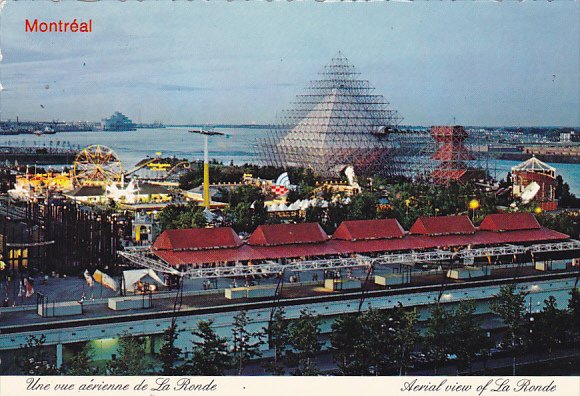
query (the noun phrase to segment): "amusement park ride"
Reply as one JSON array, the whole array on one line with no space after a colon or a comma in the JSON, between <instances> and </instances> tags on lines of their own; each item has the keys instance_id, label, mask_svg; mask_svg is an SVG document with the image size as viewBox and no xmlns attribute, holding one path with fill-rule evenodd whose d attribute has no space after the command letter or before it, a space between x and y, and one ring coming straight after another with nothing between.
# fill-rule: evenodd
<instances>
[{"instance_id":1,"label":"amusement park ride","mask_svg":"<svg viewBox=\"0 0 580 396\"><path fill-rule=\"evenodd\" d=\"M92 185L107 185L121 182L123 174L121 161L113 150L105 146L99 145L91 145L82 150L78 155L75 160L73 167L72 175L75 185L79 186Z\"/></svg>"},{"instance_id":2,"label":"amusement park ride","mask_svg":"<svg viewBox=\"0 0 580 396\"><path fill-rule=\"evenodd\" d=\"M95 145L83 149L76 158L73 169L73 177L77 186L88 185L119 185L123 189L125 182L125 178L142 179L152 182L166 182L178 173L184 170L189 169L191 165L188 161L174 160L162 158L159 151L154 158L149 158L140 162L131 170L123 172L121 161L113 150L105 146Z\"/></svg>"},{"instance_id":3,"label":"amusement park ride","mask_svg":"<svg viewBox=\"0 0 580 396\"><path fill-rule=\"evenodd\" d=\"M204 172L203 195L203 204L208 211L210 207L210 193L209 184L210 180L209 175L209 165L208 142L208 136L222 136L226 134L214 131L208 131L201 129L197 130L189 130L190 133L200 134L204 136Z\"/></svg>"},{"instance_id":4,"label":"amusement park ride","mask_svg":"<svg viewBox=\"0 0 580 396\"><path fill-rule=\"evenodd\" d=\"M177 185L177 180L180 173L190 168L190 163L186 161L162 158L161 153L157 153L156 157L143 160L132 169L124 172L120 158L111 148L101 145L91 145L81 150L76 157L71 170L67 172L51 173L31 173L27 170L26 174L17 178L14 189L9 191L10 197L18 201L26 201L32 199L43 199L55 194L68 194L86 187L95 194L101 194L103 199L95 197L87 202L104 202L108 199L119 202L132 204L143 200L139 193L143 184L150 184L170 186Z\"/></svg>"}]
</instances>

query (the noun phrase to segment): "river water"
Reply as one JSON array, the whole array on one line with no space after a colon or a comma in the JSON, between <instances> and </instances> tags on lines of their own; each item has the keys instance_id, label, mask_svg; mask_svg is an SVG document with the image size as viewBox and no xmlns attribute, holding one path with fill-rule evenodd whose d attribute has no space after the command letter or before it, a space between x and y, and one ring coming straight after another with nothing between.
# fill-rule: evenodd
<instances>
[{"instance_id":1,"label":"river water","mask_svg":"<svg viewBox=\"0 0 580 396\"><path fill-rule=\"evenodd\" d=\"M122 132L106 132L102 131L86 132L63 132L52 135L21 135L0 137L0 145L47 145L60 146L69 143L74 146L83 147L94 144L99 144L107 146L114 150L122 161L124 169L132 169L135 164L148 156L153 157L157 152L161 152L163 156L175 156L179 158L194 159L203 159L203 137L187 132L187 128L171 128L158 129L140 129L136 131ZM210 137L210 158L219 160L227 164L232 161L237 164L256 161L253 151L255 139L265 135L266 130L262 129L244 128L222 129L215 129L228 135L222 136ZM550 163L570 186L572 192L580 197L580 164L564 164ZM499 160L489 166L497 171L496 178L503 179L513 166L519 163L518 161Z\"/></svg>"}]
</instances>

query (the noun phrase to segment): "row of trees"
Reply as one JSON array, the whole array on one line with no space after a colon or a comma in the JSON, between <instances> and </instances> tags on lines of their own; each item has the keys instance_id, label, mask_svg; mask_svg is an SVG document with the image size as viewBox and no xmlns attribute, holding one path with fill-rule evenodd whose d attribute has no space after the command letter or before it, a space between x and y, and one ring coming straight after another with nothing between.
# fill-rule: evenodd
<instances>
[{"instance_id":1,"label":"row of trees","mask_svg":"<svg viewBox=\"0 0 580 396\"><path fill-rule=\"evenodd\" d=\"M545 227L570 235L573 238L580 238L580 211L562 211L564 212L552 213L541 213L537 218L540 224Z\"/></svg>"},{"instance_id":2,"label":"row of trees","mask_svg":"<svg viewBox=\"0 0 580 396\"><path fill-rule=\"evenodd\" d=\"M223 199L229 203L229 207L222 213L223 225L231 226L238 232L252 232L258 225L267 223L268 219L267 212L264 206L264 196L258 188L249 185L245 185L232 190L222 189ZM205 227L207 224L207 220L203 213L204 208L195 204L187 205L168 205L160 212L159 219L160 225L162 230L168 229L197 228Z\"/></svg>"},{"instance_id":3,"label":"row of trees","mask_svg":"<svg viewBox=\"0 0 580 396\"><path fill-rule=\"evenodd\" d=\"M169 229L200 228L206 226L206 220L203 214L203 207L196 205L168 205L159 213L159 222L162 230Z\"/></svg>"},{"instance_id":4,"label":"row of trees","mask_svg":"<svg viewBox=\"0 0 580 396\"><path fill-rule=\"evenodd\" d=\"M210 162L210 183L239 183L243 178L244 174L251 174L254 178L258 178L268 180L276 180L280 174L287 172L293 183L297 185L302 185L306 187L311 187L322 180L320 177L315 175L310 169L300 168L292 168L286 169L278 167L266 166L260 166L252 164L234 165L233 162L228 165L224 165L216 161ZM179 178L180 188L187 190L201 185L203 181L203 164L200 162L193 165L191 169Z\"/></svg>"},{"instance_id":5,"label":"row of trees","mask_svg":"<svg viewBox=\"0 0 580 396\"><path fill-rule=\"evenodd\" d=\"M251 361L260 361L264 370L275 375L282 375L288 372L294 375L316 375L320 373L316 359L322 350L321 329L321 318L307 309L302 311L298 319L288 320L282 309L276 309L268 327L258 331L251 331L252 323L246 311L240 311L235 317L230 338L218 336L211 321L200 321L194 331L191 352L185 355L177 345L179 333L174 323L163 334L163 343L157 356L160 366L154 369L151 361L146 359L144 339L124 334L118 341L118 358L108 361L101 370L92 363L92 350L86 345L61 371L45 357L44 338L29 337L23 348L19 364L24 374L49 375L64 373L70 375L96 375L104 372L113 375L142 375L146 373L161 373L165 375L223 375L227 373L242 375ZM470 371L475 361L488 359L493 343L487 332L483 330L473 302L462 301L453 310L440 303L433 303L428 321L420 325L418 311L401 306L388 310L371 309L361 314L345 314L333 321L329 338L331 351L340 375L402 375L419 362L431 367L435 373L451 359L455 361L458 371ZM580 334L580 294L574 288L566 310L558 310L554 296L547 298L541 311L532 314L526 304L527 292L512 285L503 286L491 305L491 311L505 323L502 346L513 354L513 374L515 375L517 350L537 354L546 352L551 353L555 347L570 341L576 342ZM267 342L274 355L270 358L262 359L261 347Z\"/></svg>"},{"instance_id":6,"label":"row of trees","mask_svg":"<svg viewBox=\"0 0 580 396\"><path fill-rule=\"evenodd\" d=\"M170 327L164 334L164 343L160 350L159 359L162 363L161 372L166 375L221 375L234 372L238 375L242 375L249 362L262 359L262 346L268 341L274 349L274 358L262 361L263 368L268 372L278 375L284 374L287 366L295 367L294 375L314 375L318 373L314 360L316 356L321 350L323 344L319 341L320 331L320 319L307 310L302 311L300 317L292 322L286 319L282 310L277 310L269 327L258 331L250 331L251 322L246 311L241 311L234 317L231 339L218 336L212 327L213 321L200 321L194 331L193 351L189 359L184 358L181 350L176 347L177 332L175 326Z\"/></svg>"},{"instance_id":7,"label":"row of trees","mask_svg":"<svg viewBox=\"0 0 580 396\"><path fill-rule=\"evenodd\" d=\"M275 180L282 172L288 172L290 180L299 188L290 192L289 201L293 202L298 199L310 198L317 183L323 180L309 169L301 168L291 168L287 169L269 166L260 166L252 164L234 165L224 165L214 160L210 166L210 183L240 182L245 174L251 174L256 178ZM454 207L454 201L446 199L446 195L450 196L463 197L467 196L480 198L485 202L492 200L499 204L507 206L511 201L498 197L493 194L487 194L480 188L472 184L452 184L448 187L435 186L429 183L413 183L409 180L404 178L386 180L376 176L374 183L375 187L385 187L394 192L406 191L410 193L409 197L403 198L427 196L433 197L433 208L439 208L442 213L457 213L457 209L464 210L465 206L461 199L455 201L462 207ZM556 195L560 207L579 207L580 199L570 192L569 184L565 183L561 175L557 175L557 182ZM180 189L190 189L203 184L203 166L201 162L196 164L180 178ZM505 180L500 181L500 187L510 187L512 183L512 176L509 172ZM360 183L368 187L367 180L361 179ZM435 192L435 196L428 194Z\"/></svg>"},{"instance_id":8,"label":"row of trees","mask_svg":"<svg viewBox=\"0 0 580 396\"><path fill-rule=\"evenodd\" d=\"M570 188L569 184L564 181L561 175L556 176L557 185L555 193L557 198L559 202L559 207L564 208L580 208L580 199L570 192Z\"/></svg>"},{"instance_id":9,"label":"row of trees","mask_svg":"<svg viewBox=\"0 0 580 396\"><path fill-rule=\"evenodd\" d=\"M366 191L349 198L350 202L335 198L329 190L319 190L318 198L327 201L328 205L311 206L306 211L304 217L296 217L293 222L319 222L327 233L332 233L343 220L362 220L380 218L396 218L407 230L417 218L424 216L450 215L468 212L477 225L487 214L496 212L497 205L504 204L494 193L487 192L475 184L463 184L453 183L447 187L421 183L413 183L402 181L391 184L376 178L373 191ZM231 225L238 232L252 232L258 225L278 221L274 218L269 218L264 206L265 196L257 187L246 185L232 190L221 189L222 201L229 203L229 208L224 211L224 225ZM169 205L161 214L161 228L177 228L202 227L207 224L200 207L194 206L181 207ZM541 225L572 235L577 235L580 214L572 212L557 213L543 213L538 217ZM293 182L300 181L298 189L290 191L287 198L289 203L301 199L313 197L313 191L318 180L311 171L300 168L289 170ZM237 167L217 166L216 178L228 179L234 173L239 181L245 171L253 171L268 177L282 170L245 165ZM567 184L560 182L561 197L571 200ZM519 208L521 210L535 211L537 204L532 203ZM478 201L478 207L472 211L468 209L469 203L474 200ZM384 196L388 202L379 206L379 199Z\"/></svg>"},{"instance_id":10,"label":"row of trees","mask_svg":"<svg viewBox=\"0 0 580 396\"><path fill-rule=\"evenodd\" d=\"M338 227L342 221L349 220L368 220L383 217L377 209L378 200L378 196L372 193L364 192L348 198L351 200L348 204L341 200L331 201L330 197L325 197L328 203L327 208L320 205L307 208L305 218L305 222L318 222L324 228L327 233L333 233Z\"/></svg>"},{"instance_id":11,"label":"row of trees","mask_svg":"<svg viewBox=\"0 0 580 396\"><path fill-rule=\"evenodd\" d=\"M471 216L475 222L481 221L487 214L496 212L497 200L495 194L487 192L475 185L469 183L465 184L453 183L448 186L441 186L429 184L419 184L404 182L385 187L389 193L389 201L388 210L383 213L383 217L396 218L404 228L408 229L417 218L424 216L452 215L467 212L470 200L478 200L479 208Z\"/></svg>"}]
</instances>

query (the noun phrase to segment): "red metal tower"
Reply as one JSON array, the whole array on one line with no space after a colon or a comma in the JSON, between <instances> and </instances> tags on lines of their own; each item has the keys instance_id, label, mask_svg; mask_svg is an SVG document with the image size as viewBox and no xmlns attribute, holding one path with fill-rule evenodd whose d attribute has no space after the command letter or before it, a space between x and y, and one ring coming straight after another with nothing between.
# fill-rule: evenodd
<instances>
[{"instance_id":1,"label":"red metal tower","mask_svg":"<svg viewBox=\"0 0 580 396\"><path fill-rule=\"evenodd\" d=\"M453 181L463 182L468 177L469 169L467 162L475 160L473 154L465 147L464 142L468 135L463 126L433 126L431 129L431 135L436 142L437 148L431 159L439 163L431 173L435 183L440 184L448 184Z\"/></svg>"}]
</instances>

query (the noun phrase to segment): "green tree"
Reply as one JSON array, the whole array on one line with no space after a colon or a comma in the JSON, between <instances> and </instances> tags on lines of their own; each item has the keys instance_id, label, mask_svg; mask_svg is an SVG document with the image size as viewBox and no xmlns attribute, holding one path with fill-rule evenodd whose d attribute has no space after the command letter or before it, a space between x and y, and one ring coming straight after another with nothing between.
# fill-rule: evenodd
<instances>
[{"instance_id":1,"label":"green tree","mask_svg":"<svg viewBox=\"0 0 580 396\"><path fill-rule=\"evenodd\" d=\"M176 340L178 336L176 324L174 320L169 327L164 331L163 338L163 343L160 349L159 354L159 359L162 363L162 374L167 375L175 375L177 370L175 366L176 362L180 358L181 354L181 349L175 346Z\"/></svg>"},{"instance_id":2,"label":"green tree","mask_svg":"<svg viewBox=\"0 0 580 396\"><path fill-rule=\"evenodd\" d=\"M508 328L504 338L505 343L511 347L513 353L512 366L512 375L516 376L516 347L522 344L523 330L525 311L525 300L528 293L517 288L516 284L512 284L501 286L499 293L494 299L491 304L491 311L500 317Z\"/></svg>"},{"instance_id":3,"label":"green tree","mask_svg":"<svg viewBox=\"0 0 580 396\"><path fill-rule=\"evenodd\" d=\"M325 219L322 224L322 225L326 232L333 233L343 221L348 219L348 215L349 207L339 201L335 202L328 203L328 207L326 210L326 215Z\"/></svg>"},{"instance_id":4,"label":"green tree","mask_svg":"<svg viewBox=\"0 0 580 396\"><path fill-rule=\"evenodd\" d=\"M187 205L169 205L164 208L159 215L159 220L162 230L169 229L180 229L196 227L205 227L207 223L203 214L203 208L195 204L191 204Z\"/></svg>"},{"instance_id":5,"label":"green tree","mask_svg":"<svg viewBox=\"0 0 580 396\"><path fill-rule=\"evenodd\" d=\"M20 367L22 374L29 375L56 375L61 374L59 370L47 357L45 347L46 338L44 334L39 337L33 335L27 336L25 344L20 346L20 352L17 356L16 364Z\"/></svg>"},{"instance_id":6,"label":"green tree","mask_svg":"<svg viewBox=\"0 0 580 396\"><path fill-rule=\"evenodd\" d=\"M261 199L263 201L264 196L259 188L251 185L243 185L229 192L229 196L227 197L230 207L234 208L241 203L252 204L253 202Z\"/></svg>"},{"instance_id":7,"label":"green tree","mask_svg":"<svg viewBox=\"0 0 580 396\"><path fill-rule=\"evenodd\" d=\"M206 217L204 216L203 209L199 208L193 212L191 219L191 226L197 228L202 228L206 227L207 223Z\"/></svg>"},{"instance_id":8,"label":"green tree","mask_svg":"<svg viewBox=\"0 0 580 396\"><path fill-rule=\"evenodd\" d=\"M269 324L269 327L265 330L268 335L270 348L274 350L274 358L265 362L264 365L265 370L275 375L281 375L285 373L283 362L288 342L288 328L289 322L285 317L283 309L277 307L272 315L272 319Z\"/></svg>"},{"instance_id":9,"label":"green tree","mask_svg":"<svg viewBox=\"0 0 580 396\"><path fill-rule=\"evenodd\" d=\"M94 355L94 351L90 343L86 343L74 356L69 363L66 371L66 375L75 376L79 376L98 375L98 368L91 365L91 362Z\"/></svg>"},{"instance_id":10,"label":"green tree","mask_svg":"<svg viewBox=\"0 0 580 396\"><path fill-rule=\"evenodd\" d=\"M391 331L393 344L392 357L393 364L398 368L399 375L406 375L407 368L411 367L412 359L412 353L420 339L419 333L416 326L419 316L416 309L410 310L405 310L402 306L398 306L393 312L392 317L392 326L389 330Z\"/></svg>"},{"instance_id":11,"label":"green tree","mask_svg":"<svg viewBox=\"0 0 580 396\"><path fill-rule=\"evenodd\" d=\"M325 201L330 202L332 199L334 195L334 194L331 188L327 186L326 186L320 190L319 193L320 198Z\"/></svg>"},{"instance_id":12,"label":"green tree","mask_svg":"<svg viewBox=\"0 0 580 396\"><path fill-rule=\"evenodd\" d=\"M572 238L576 238L580 237L580 213L576 212L568 211L566 212L553 213L545 212L536 217L542 226L570 235ZM533 205L530 209L533 210L537 205Z\"/></svg>"},{"instance_id":13,"label":"green tree","mask_svg":"<svg viewBox=\"0 0 580 396\"><path fill-rule=\"evenodd\" d=\"M376 206L378 202L377 198L374 194L366 192L362 192L364 193L357 194L352 197L349 206L348 216L349 220L362 220L375 219L377 210L376 211Z\"/></svg>"},{"instance_id":14,"label":"green tree","mask_svg":"<svg viewBox=\"0 0 580 396\"><path fill-rule=\"evenodd\" d=\"M576 198L576 196L570 192L570 188L568 184L564 182L562 177L563 176L559 175L555 178L557 179L556 196L559 200L559 207L570 208L576 208L580 206L580 199Z\"/></svg>"},{"instance_id":15,"label":"green tree","mask_svg":"<svg viewBox=\"0 0 580 396\"><path fill-rule=\"evenodd\" d=\"M180 176L179 181L179 188L183 190L189 190L193 188L202 184L203 180L203 169L202 164L198 163L196 164L192 164L191 169ZM211 177L212 172L210 172Z\"/></svg>"},{"instance_id":16,"label":"green tree","mask_svg":"<svg viewBox=\"0 0 580 396\"><path fill-rule=\"evenodd\" d=\"M349 314L345 314L336 319L331 326L331 336L330 334L331 350L333 351L335 360L337 363L341 373L344 375L361 375L360 358L359 354L361 350L360 343L363 337L363 328L358 315Z\"/></svg>"},{"instance_id":17,"label":"green tree","mask_svg":"<svg viewBox=\"0 0 580 396\"><path fill-rule=\"evenodd\" d=\"M316 205L313 205L308 207L305 212L305 221L308 222L316 222L322 225L326 222L326 210L320 206Z\"/></svg>"},{"instance_id":18,"label":"green tree","mask_svg":"<svg viewBox=\"0 0 580 396\"><path fill-rule=\"evenodd\" d=\"M106 363L106 370L109 375L125 376L144 375L147 373L150 368L150 364L145 358L145 343L144 339L133 336L126 332L124 332L118 342L118 347L119 357Z\"/></svg>"},{"instance_id":19,"label":"green tree","mask_svg":"<svg viewBox=\"0 0 580 396\"><path fill-rule=\"evenodd\" d=\"M575 286L570 293L570 298L568 302L568 306L567 313L568 319L565 321L568 325L568 330L570 334L573 341L575 341L580 335L580 292Z\"/></svg>"},{"instance_id":20,"label":"green tree","mask_svg":"<svg viewBox=\"0 0 580 396\"><path fill-rule=\"evenodd\" d=\"M251 203L242 202L237 204L231 213L233 216L233 228L238 232L252 232L260 225L266 223L267 217L267 212L265 207L263 198L260 198Z\"/></svg>"},{"instance_id":21,"label":"green tree","mask_svg":"<svg viewBox=\"0 0 580 396\"><path fill-rule=\"evenodd\" d=\"M293 350L286 351L290 362L297 363L298 367L295 371L293 375L317 375L319 371L315 361L316 355L320 352L322 345L319 341L320 331L320 319L312 314L307 308L300 312L300 317L290 323L288 332L289 336L289 343Z\"/></svg>"},{"instance_id":22,"label":"green tree","mask_svg":"<svg viewBox=\"0 0 580 396\"><path fill-rule=\"evenodd\" d=\"M451 337L452 331L452 323L451 316L444 308L442 304L437 303L431 306L430 316L428 321L424 343L428 359L434 363L434 374L437 375L437 371L447 360L450 348L453 341Z\"/></svg>"},{"instance_id":23,"label":"green tree","mask_svg":"<svg viewBox=\"0 0 580 396\"><path fill-rule=\"evenodd\" d=\"M566 324L566 312L557 309L556 299L553 295L544 301L544 306L540 312L530 316L529 344L532 350L539 351L547 351L551 354L554 347L565 340Z\"/></svg>"},{"instance_id":24,"label":"green tree","mask_svg":"<svg viewBox=\"0 0 580 396\"><path fill-rule=\"evenodd\" d=\"M291 168L287 169L289 176L290 180L295 184L299 185L303 185L312 187L316 186L316 183L321 181L320 176L314 174L313 170L306 168Z\"/></svg>"},{"instance_id":25,"label":"green tree","mask_svg":"<svg viewBox=\"0 0 580 396\"><path fill-rule=\"evenodd\" d=\"M251 323L246 311L242 310L234 317L234 321L232 326L233 342L233 351L234 358L238 365L238 375L242 375L245 365L253 359L260 358L262 355L260 348L264 343L263 339L264 333L260 332L252 332L248 331L248 327Z\"/></svg>"},{"instance_id":26,"label":"green tree","mask_svg":"<svg viewBox=\"0 0 580 396\"><path fill-rule=\"evenodd\" d=\"M303 199L303 195L299 189L300 188L294 188L289 190L286 198L288 203L293 203L299 200L301 200Z\"/></svg>"},{"instance_id":27,"label":"green tree","mask_svg":"<svg viewBox=\"0 0 580 396\"><path fill-rule=\"evenodd\" d=\"M232 367L232 362L231 357L228 352L227 339L217 335L212 327L214 321L210 320L208 321L199 321L196 329L191 333L197 338L193 342L193 350L192 357L183 367L184 374L189 375L198 375L211 376L224 375L225 371Z\"/></svg>"},{"instance_id":28,"label":"green tree","mask_svg":"<svg viewBox=\"0 0 580 396\"><path fill-rule=\"evenodd\" d=\"M369 309L359 318L363 331L363 335L361 340L357 344L357 365L361 371L357 375L386 375L394 368L393 359L394 348L392 335L395 329L393 327L393 318L388 311L382 311L373 309Z\"/></svg>"},{"instance_id":29,"label":"green tree","mask_svg":"<svg viewBox=\"0 0 580 396\"><path fill-rule=\"evenodd\" d=\"M489 343L486 335L475 315L475 304L471 301L461 301L457 309L450 318L452 323L451 339L452 341L450 351L457 356L457 364L458 368L463 370L468 369L471 374L472 363L476 357L489 348Z\"/></svg>"}]
</instances>

